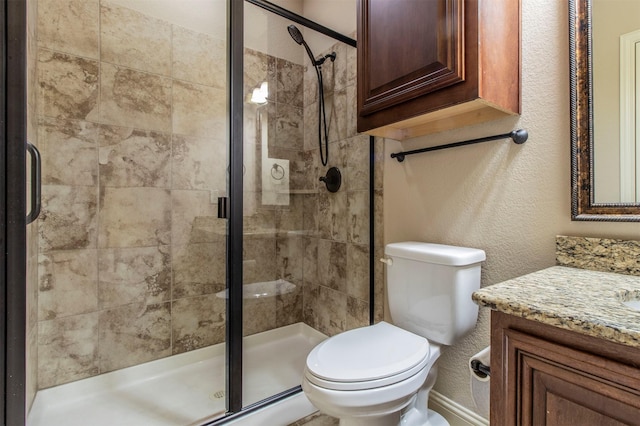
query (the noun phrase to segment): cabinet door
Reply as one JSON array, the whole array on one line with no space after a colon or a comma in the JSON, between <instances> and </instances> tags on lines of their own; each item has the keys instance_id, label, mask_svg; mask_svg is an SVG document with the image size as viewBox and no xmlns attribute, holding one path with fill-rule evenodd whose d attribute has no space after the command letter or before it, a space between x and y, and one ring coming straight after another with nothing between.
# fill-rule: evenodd
<instances>
[{"instance_id":1,"label":"cabinet door","mask_svg":"<svg viewBox=\"0 0 640 426\"><path fill-rule=\"evenodd\" d=\"M367 115L456 83L464 80L464 49L463 0L360 0L360 39L359 85L359 111L361 115Z\"/></svg>"},{"instance_id":2,"label":"cabinet door","mask_svg":"<svg viewBox=\"0 0 640 426\"><path fill-rule=\"evenodd\" d=\"M515 408L515 419L495 422L495 424L547 425L611 425L638 424L640 420L640 376L637 369L608 359L575 350L535 337L512 330L504 330L504 337L506 361L506 374L504 378L514 384L516 391L507 396Z\"/></svg>"}]
</instances>

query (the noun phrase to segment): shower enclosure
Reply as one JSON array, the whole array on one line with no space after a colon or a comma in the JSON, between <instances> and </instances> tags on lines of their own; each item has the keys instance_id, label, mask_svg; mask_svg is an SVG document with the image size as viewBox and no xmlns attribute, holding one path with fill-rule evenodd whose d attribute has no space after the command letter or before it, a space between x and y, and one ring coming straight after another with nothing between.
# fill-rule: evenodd
<instances>
[{"instance_id":1,"label":"shower enclosure","mask_svg":"<svg viewBox=\"0 0 640 426\"><path fill-rule=\"evenodd\" d=\"M298 7L295 13L263 0L153 0L6 0L1 3L6 41L2 172L1 194L5 200L3 248L2 338L5 343L2 416L6 424L52 425L93 424L208 424L228 420L297 393L307 352L326 336L382 319L382 268L374 264L382 235L380 216L382 195L381 153L372 139L356 133L355 41L302 17L304 1L285 3ZM322 64L323 86L318 88L317 70L286 28L295 24L318 57L336 56ZM331 166L341 170L343 186L332 194L319 179ZM318 148L320 93L324 101L328 162ZM25 217L41 198L40 216L28 225ZM26 140L40 150L41 163L26 154Z\"/></svg>"}]
</instances>

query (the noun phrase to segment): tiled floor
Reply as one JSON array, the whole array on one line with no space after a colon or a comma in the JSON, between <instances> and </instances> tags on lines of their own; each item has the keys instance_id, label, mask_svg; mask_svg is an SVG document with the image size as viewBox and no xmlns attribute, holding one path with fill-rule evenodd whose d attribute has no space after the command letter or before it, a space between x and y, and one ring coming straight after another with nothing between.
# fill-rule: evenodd
<instances>
[{"instance_id":1,"label":"tiled floor","mask_svg":"<svg viewBox=\"0 0 640 426\"><path fill-rule=\"evenodd\" d=\"M313 414L288 425L290 426L338 426L339 420L330 416L317 412Z\"/></svg>"}]
</instances>

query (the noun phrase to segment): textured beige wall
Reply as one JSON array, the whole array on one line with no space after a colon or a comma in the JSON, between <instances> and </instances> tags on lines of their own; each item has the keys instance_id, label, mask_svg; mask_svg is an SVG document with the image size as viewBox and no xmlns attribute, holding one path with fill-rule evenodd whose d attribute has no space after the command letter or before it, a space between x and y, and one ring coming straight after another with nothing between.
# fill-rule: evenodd
<instances>
[{"instance_id":1,"label":"textured beige wall","mask_svg":"<svg viewBox=\"0 0 640 426\"><path fill-rule=\"evenodd\" d=\"M568 3L555 0L522 0L522 115L518 118L511 118L415 139L403 143L387 140L384 181L385 242L416 240L481 248L487 252L487 260L483 266L482 286L486 286L549 266L554 265L555 235L560 234L632 239L640 239L640 227L633 223L572 222L570 218L570 147L568 37ZM481 309L477 330L456 345L445 349L440 361L439 377L435 390L470 408L474 408L469 389L468 357L489 344L489 310ZM506 132L517 127L528 129L530 140L520 147L508 142L493 142L408 157L401 165L387 155L399 149L412 149Z\"/></svg>"}]
</instances>

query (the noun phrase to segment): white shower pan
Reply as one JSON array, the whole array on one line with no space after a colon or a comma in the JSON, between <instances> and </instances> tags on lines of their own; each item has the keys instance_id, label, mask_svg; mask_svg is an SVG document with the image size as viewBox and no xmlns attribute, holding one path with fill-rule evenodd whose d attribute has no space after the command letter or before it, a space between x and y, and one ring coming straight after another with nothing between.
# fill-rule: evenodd
<instances>
[{"instance_id":1,"label":"white shower pan","mask_svg":"<svg viewBox=\"0 0 640 426\"><path fill-rule=\"evenodd\" d=\"M177 355L47 389L38 392L28 417L27 426L142 426L177 426L196 425L224 414L225 354L224 343ZM300 384L307 353L327 336L302 323L298 323L250 336L244 339L244 363L243 402L248 405ZM298 395L274 406L272 410L278 410L278 423L285 425L309 414L316 410L303 396ZM270 417L269 406L255 415ZM290 410L282 405L291 404ZM290 419L282 413L289 413Z\"/></svg>"}]
</instances>

